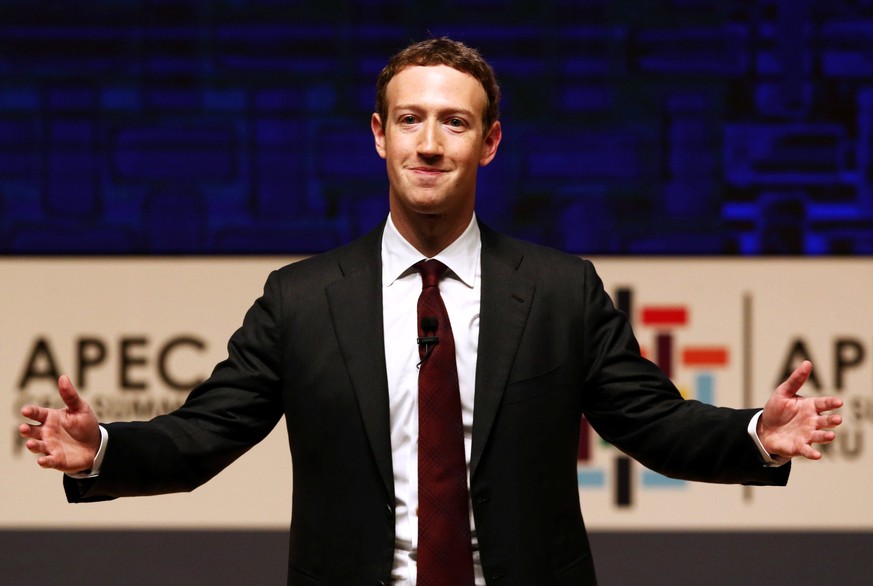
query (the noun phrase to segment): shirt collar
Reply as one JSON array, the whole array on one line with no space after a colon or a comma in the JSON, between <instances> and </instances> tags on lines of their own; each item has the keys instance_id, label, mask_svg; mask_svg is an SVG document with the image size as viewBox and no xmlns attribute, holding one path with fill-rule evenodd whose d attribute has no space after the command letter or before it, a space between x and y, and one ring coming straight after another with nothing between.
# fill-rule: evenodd
<instances>
[{"instance_id":1,"label":"shirt collar","mask_svg":"<svg viewBox=\"0 0 873 586\"><path fill-rule=\"evenodd\" d=\"M481 237L475 213L464 232L453 242L433 258L443 263L468 287L474 287L476 271L478 270L481 250ZM414 264L427 258L413 247L397 230L389 214L383 234L382 243L382 274L383 286L389 286L412 270Z\"/></svg>"}]
</instances>

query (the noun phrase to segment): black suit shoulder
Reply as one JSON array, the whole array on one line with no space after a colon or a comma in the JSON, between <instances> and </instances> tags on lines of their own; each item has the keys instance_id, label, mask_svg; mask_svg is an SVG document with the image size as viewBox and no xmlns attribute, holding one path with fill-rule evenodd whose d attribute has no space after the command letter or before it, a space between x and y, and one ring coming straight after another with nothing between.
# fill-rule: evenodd
<instances>
[{"instance_id":1,"label":"black suit shoulder","mask_svg":"<svg viewBox=\"0 0 873 586\"><path fill-rule=\"evenodd\" d=\"M506 262L522 274L534 279L541 278L573 279L588 278L595 272L593 264L588 260L572 254L549 247L502 234L480 223L480 227L482 235L483 250Z\"/></svg>"},{"instance_id":2,"label":"black suit shoulder","mask_svg":"<svg viewBox=\"0 0 873 586\"><path fill-rule=\"evenodd\" d=\"M289 286L298 291L303 291L313 287L322 289L334 281L357 271L379 269L381 261L380 253L381 239L385 223L382 222L365 235L337 248L288 264L276 270L271 274L271 278L277 279L283 287Z\"/></svg>"}]
</instances>

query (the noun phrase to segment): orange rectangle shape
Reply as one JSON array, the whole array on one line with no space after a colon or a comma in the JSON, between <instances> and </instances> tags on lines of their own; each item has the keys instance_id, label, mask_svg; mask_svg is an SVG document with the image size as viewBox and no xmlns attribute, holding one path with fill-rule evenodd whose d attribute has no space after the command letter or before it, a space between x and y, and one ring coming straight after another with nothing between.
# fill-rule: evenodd
<instances>
[{"instance_id":1,"label":"orange rectangle shape","mask_svg":"<svg viewBox=\"0 0 873 586\"><path fill-rule=\"evenodd\" d=\"M650 306L642 308L642 322L646 325L662 326L671 325L685 325L688 320L688 313L686 307L676 306Z\"/></svg>"},{"instance_id":2,"label":"orange rectangle shape","mask_svg":"<svg viewBox=\"0 0 873 586\"><path fill-rule=\"evenodd\" d=\"M729 353L727 348L721 347L687 347L682 352L682 361L685 366L727 366Z\"/></svg>"}]
</instances>

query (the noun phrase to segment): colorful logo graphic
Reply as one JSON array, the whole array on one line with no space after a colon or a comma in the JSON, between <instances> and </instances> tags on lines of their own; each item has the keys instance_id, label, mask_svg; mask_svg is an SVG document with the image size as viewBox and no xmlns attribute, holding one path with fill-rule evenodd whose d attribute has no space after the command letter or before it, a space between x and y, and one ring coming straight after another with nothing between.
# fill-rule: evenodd
<instances>
[{"instance_id":1,"label":"colorful logo graphic","mask_svg":"<svg viewBox=\"0 0 873 586\"><path fill-rule=\"evenodd\" d=\"M693 381L690 386L678 385L685 398L714 404L719 370L725 368L729 362L729 351L726 345L691 345L682 343L682 331L691 325L691 312L687 305L644 305L636 312L631 288L622 288L617 291L616 306L627 315L640 339L643 354L661 368L667 376L675 381L680 379ZM606 489L610 467L612 471L612 486L615 506L626 507L632 504L635 485L645 489L684 489L686 481L671 479L643 467L601 440L583 417L578 456L578 481L580 489ZM601 454L595 463L594 449ZM603 453L611 463L603 464ZM646 341L652 339L654 344L647 346Z\"/></svg>"}]
</instances>

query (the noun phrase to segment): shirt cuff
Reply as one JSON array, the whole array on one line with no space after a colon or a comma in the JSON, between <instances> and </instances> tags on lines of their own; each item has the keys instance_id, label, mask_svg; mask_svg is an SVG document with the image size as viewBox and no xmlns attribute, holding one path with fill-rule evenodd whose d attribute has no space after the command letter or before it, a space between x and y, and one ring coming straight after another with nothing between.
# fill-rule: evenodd
<instances>
[{"instance_id":1,"label":"shirt cuff","mask_svg":"<svg viewBox=\"0 0 873 586\"><path fill-rule=\"evenodd\" d=\"M747 428L747 432L754 442L764 462L764 467L779 467L790 461L789 458L768 453L765 449L757 433L757 423L764 410L759 410L752 418Z\"/></svg>"},{"instance_id":2,"label":"shirt cuff","mask_svg":"<svg viewBox=\"0 0 873 586\"><path fill-rule=\"evenodd\" d=\"M68 476L74 479L80 480L97 477L100 471L108 442L108 431L101 425L99 428L101 435L101 442L90 469L73 474L68 474Z\"/></svg>"}]
</instances>

